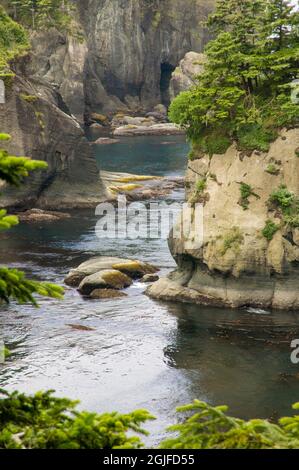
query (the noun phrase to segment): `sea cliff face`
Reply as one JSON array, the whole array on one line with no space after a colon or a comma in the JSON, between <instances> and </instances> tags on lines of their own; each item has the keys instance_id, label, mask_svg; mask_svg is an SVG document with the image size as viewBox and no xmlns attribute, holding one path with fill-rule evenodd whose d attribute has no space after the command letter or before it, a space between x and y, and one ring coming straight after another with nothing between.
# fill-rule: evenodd
<instances>
[{"instance_id":1,"label":"sea cliff face","mask_svg":"<svg viewBox=\"0 0 299 470\"><path fill-rule=\"evenodd\" d=\"M93 206L106 197L106 190L100 179L92 147L85 138L84 133L77 121L61 109L60 96L48 85L37 81L29 80L25 75L17 75L12 85L6 88L6 104L0 106L0 113L1 131L11 134L11 141L6 147L13 155L24 155L48 162L48 170L36 172L26 180L26 184L19 189L2 187L1 204L6 207L12 207L23 209L30 207L39 207L53 209L68 209Z\"/></svg>"},{"instance_id":2,"label":"sea cliff face","mask_svg":"<svg viewBox=\"0 0 299 470\"><path fill-rule=\"evenodd\" d=\"M299 194L299 129L283 130L267 153L255 152L248 154L241 153L232 145L224 155L205 156L188 162L186 199L193 205L196 201L204 203L204 235L203 246L199 248L183 238L177 239L170 238L169 242L171 251L178 265L177 270L153 285L147 292L154 298L172 300L209 305L234 307L251 306L266 308L291 309L299 309L299 229L296 223L291 224L271 195L284 184L288 191L298 198ZM246 202L242 199L240 188L244 183L251 187L251 194ZM205 180L205 187L201 194L198 193L198 181ZM269 236L269 221L273 222L274 232Z\"/></svg>"},{"instance_id":3,"label":"sea cliff face","mask_svg":"<svg viewBox=\"0 0 299 470\"><path fill-rule=\"evenodd\" d=\"M28 69L35 77L54 84L71 112L81 121L93 112L111 115L118 111L129 110L136 112L143 112L151 110L160 102L169 103L169 85L171 74L185 54L191 50L201 52L209 37L203 23L215 4L213 0L78 0L77 25L82 34L82 41L53 32L34 34L32 38L33 47L32 62Z\"/></svg>"}]
</instances>

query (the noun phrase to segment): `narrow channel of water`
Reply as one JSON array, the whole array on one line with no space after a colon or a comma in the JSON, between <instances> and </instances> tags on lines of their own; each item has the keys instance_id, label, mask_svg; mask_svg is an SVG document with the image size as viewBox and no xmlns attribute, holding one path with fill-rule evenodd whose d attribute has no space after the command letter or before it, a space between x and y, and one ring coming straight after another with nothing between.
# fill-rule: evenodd
<instances>
[{"instance_id":1,"label":"narrow channel of water","mask_svg":"<svg viewBox=\"0 0 299 470\"><path fill-rule=\"evenodd\" d=\"M166 425L174 421L174 407L197 398L206 400L214 404L228 404L233 414L243 417L274 417L289 413L291 404L299 399L299 367L290 362L290 340L299 337L299 313L216 309L196 306L156 302L144 295L145 285L137 281L128 291L128 297L117 300L99 301L83 300L75 289L67 289L64 302L42 298L39 310L29 306L0 307L0 331L13 354L5 365L0 365L0 385L10 390L17 389L31 393L41 389L55 389L57 394L82 400L82 408L98 411L118 410L123 412L143 407L149 410L160 419L149 426L152 431L151 444L158 441ZM72 213L72 219L54 223L22 224L0 238L1 262L23 269L38 278L60 283L69 270L90 257L97 255L110 255L143 260L159 266L163 275L175 267L165 240L98 240L94 231L97 220L91 210ZM98 147L98 156L102 169L144 174L183 175L185 170L187 147L181 137L122 139L119 144ZM91 332L72 329L72 323L91 327ZM183 192L178 192L171 197L183 200Z\"/></svg>"}]
</instances>

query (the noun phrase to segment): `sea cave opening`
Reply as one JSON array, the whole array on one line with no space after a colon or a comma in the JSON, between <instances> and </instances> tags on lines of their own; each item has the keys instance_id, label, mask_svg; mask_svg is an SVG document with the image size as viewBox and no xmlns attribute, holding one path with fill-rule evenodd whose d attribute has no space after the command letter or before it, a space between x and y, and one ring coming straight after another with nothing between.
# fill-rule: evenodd
<instances>
[{"instance_id":1,"label":"sea cave opening","mask_svg":"<svg viewBox=\"0 0 299 470\"><path fill-rule=\"evenodd\" d=\"M167 62L162 62L161 65L160 86L161 99L161 103L168 107L170 103L170 100L169 87L172 74L175 69L175 66Z\"/></svg>"}]
</instances>

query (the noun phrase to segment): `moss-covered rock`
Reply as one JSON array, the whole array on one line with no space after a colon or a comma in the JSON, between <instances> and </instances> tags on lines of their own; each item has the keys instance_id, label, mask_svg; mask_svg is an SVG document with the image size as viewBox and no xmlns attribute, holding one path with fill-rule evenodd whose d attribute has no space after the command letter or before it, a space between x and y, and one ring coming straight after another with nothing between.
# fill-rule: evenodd
<instances>
[{"instance_id":1,"label":"moss-covered rock","mask_svg":"<svg viewBox=\"0 0 299 470\"><path fill-rule=\"evenodd\" d=\"M123 273L122 272L112 269L110 270L103 270L89 276L85 277L79 286L78 291L83 295L89 296L94 290L99 289L113 289L120 290L130 286L133 280Z\"/></svg>"}]
</instances>

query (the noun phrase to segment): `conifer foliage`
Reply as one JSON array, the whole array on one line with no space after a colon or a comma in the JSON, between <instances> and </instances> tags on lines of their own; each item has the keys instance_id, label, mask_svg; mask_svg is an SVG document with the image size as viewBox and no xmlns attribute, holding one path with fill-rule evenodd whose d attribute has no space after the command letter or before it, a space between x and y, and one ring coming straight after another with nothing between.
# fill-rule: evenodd
<instances>
[{"instance_id":1,"label":"conifer foliage","mask_svg":"<svg viewBox=\"0 0 299 470\"><path fill-rule=\"evenodd\" d=\"M26 278L24 273L15 269L9 269L4 266L0 266L0 301L8 302L12 299L22 303L30 302L36 305L36 301L32 294L38 294L42 296L47 296L57 298L61 298L63 293L63 289L50 283L33 281ZM0 148L0 180L16 187L20 185L23 179L28 176L31 171L47 168L47 164L42 161L32 160L26 157L19 157L12 155L6 150ZM14 215L8 215L6 209L0 209L0 232L9 229L13 226L18 224L18 218ZM11 137L6 134L0 134L0 141L8 141Z\"/></svg>"},{"instance_id":2,"label":"conifer foliage","mask_svg":"<svg viewBox=\"0 0 299 470\"><path fill-rule=\"evenodd\" d=\"M4 0L4 5L15 21L17 21L31 29L36 30L44 28L54 27L61 30L68 30L72 21L70 13L74 10L74 6L70 0L9 0L8 2Z\"/></svg>"},{"instance_id":3,"label":"conifer foliage","mask_svg":"<svg viewBox=\"0 0 299 470\"><path fill-rule=\"evenodd\" d=\"M208 25L215 38L208 45L206 49L207 60L203 74L198 77L196 85L190 90L182 93L172 102L170 109L170 119L186 128L189 138L197 145L198 149L207 152L211 146L216 153L224 153L234 139L242 149L267 151L270 143L277 135L277 130L283 126L291 127L299 124L299 107L297 101L292 100L292 89L295 80L299 78L299 13L288 0L218 0L215 13L209 16Z\"/></svg>"}]
</instances>

